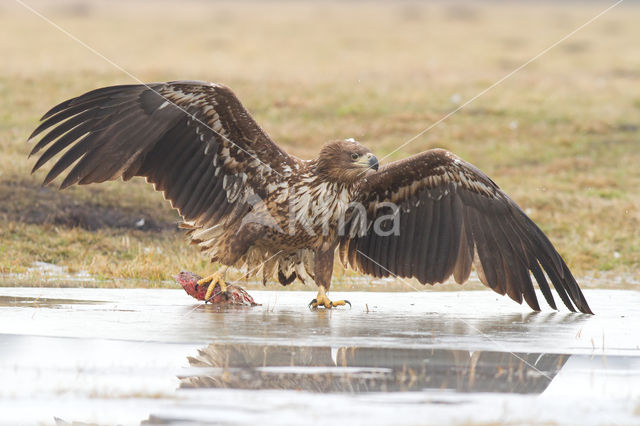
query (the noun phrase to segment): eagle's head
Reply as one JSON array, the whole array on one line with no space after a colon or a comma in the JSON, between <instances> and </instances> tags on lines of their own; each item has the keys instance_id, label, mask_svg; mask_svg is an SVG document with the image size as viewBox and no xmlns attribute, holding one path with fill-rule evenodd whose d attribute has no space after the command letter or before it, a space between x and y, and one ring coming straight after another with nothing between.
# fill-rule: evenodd
<instances>
[{"instance_id":1,"label":"eagle's head","mask_svg":"<svg viewBox=\"0 0 640 426\"><path fill-rule=\"evenodd\" d=\"M370 150L358 142L352 139L343 140L330 142L324 145L318 157L316 172L327 180L332 182L348 184L353 184L361 180L368 174L378 170L378 159L372 154Z\"/></svg>"}]
</instances>

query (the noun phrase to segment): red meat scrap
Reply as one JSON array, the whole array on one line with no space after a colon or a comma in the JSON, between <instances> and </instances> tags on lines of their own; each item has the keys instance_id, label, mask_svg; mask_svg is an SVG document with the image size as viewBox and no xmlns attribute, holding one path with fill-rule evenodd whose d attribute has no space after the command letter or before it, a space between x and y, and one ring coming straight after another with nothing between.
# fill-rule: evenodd
<instances>
[{"instance_id":1,"label":"red meat scrap","mask_svg":"<svg viewBox=\"0 0 640 426\"><path fill-rule=\"evenodd\" d=\"M191 272L182 271L178 275L174 276L176 280L188 294L196 299L214 304L227 304L232 305L255 306L259 305L254 300L251 295L239 286L231 284L227 285L227 295L221 293L219 284L216 284L210 300L205 300L208 284L198 285L197 282L201 277Z\"/></svg>"}]
</instances>

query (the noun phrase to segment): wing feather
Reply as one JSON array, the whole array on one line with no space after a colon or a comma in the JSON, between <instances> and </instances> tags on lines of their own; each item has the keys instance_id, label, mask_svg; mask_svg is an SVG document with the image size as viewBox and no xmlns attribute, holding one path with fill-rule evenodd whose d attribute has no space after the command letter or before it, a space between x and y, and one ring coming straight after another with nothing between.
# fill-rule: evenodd
<instances>
[{"instance_id":1,"label":"wing feather","mask_svg":"<svg viewBox=\"0 0 640 426\"><path fill-rule=\"evenodd\" d=\"M451 245L451 218L450 209L447 205L451 200L448 196L437 203L438 210L446 214L439 214L439 219L438 236L436 240L438 247L435 251L435 262L433 263L434 273L434 277L437 282L440 282L449 277L443 277L446 267L446 263Z\"/></svg>"},{"instance_id":2,"label":"wing feather","mask_svg":"<svg viewBox=\"0 0 640 426\"><path fill-rule=\"evenodd\" d=\"M422 283L430 282L431 273L430 273L428 257L431 254L430 247L434 240L433 236L434 234L433 224L438 222L439 213L439 209L434 209L434 204L433 202L426 192L420 195L421 211L419 212L422 222L421 243L420 250L415 252L414 262L417 262L419 266L418 280Z\"/></svg>"},{"instance_id":3,"label":"wing feather","mask_svg":"<svg viewBox=\"0 0 640 426\"><path fill-rule=\"evenodd\" d=\"M415 237L416 223L416 217L415 210L411 208L411 211L406 215L407 219L407 223L405 227L407 234L401 241L403 243L402 252L404 253L403 260L403 266L402 275L406 277L412 276L412 269L413 265L411 259L412 256ZM376 239L374 234L371 239Z\"/></svg>"},{"instance_id":4,"label":"wing feather","mask_svg":"<svg viewBox=\"0 0 640 426\"><path fill-rule=\"evenodd\" d=\"M504 287L504 279L502 261L498 248L493 239L488 223L484 220L484 216L474 212L472 225L473 234L477 242L478 252L478 256L485 276L490 287L499 294L504 295L506 291Z\"/></svg>"},{"instance_id":5,"label":"wing feather","mask_svg":"<svg viewBox=\"0 0 640 426\"><path fill-rule=\"evenodd\" d=\"M214 199L211 203L209 207L205 212L202 217L197 220L203 223L217 223L217 220L214 218L217 212L224 210L224 204L226 204L226 194L222 188L222 180L218 178L214 191L213 191L216 195Z\"/></svg>"},{"instance_id":6,"label":"wing feather","mask_svg":"<svg viewBox=\"0 0 640 426\"><path fill-rule=\"evenodd\" d=\"M439 203L440 212L440 216L442 220L442 224L439 231L438 240L439 245L436 256L435 269L436 267L435 276L437 281L442 282L449 278L452 273L453 265L456 259L452 259L455 252L457 255L457 246L459 243L459 225L456 221L456 209L453 202L458 197L446 197Z\"/></svg>"},{"instance_id":7,"label":"wing feather","mask_svg":"<svg viewBox=\"0 0 640 426\"><path fill-rule=\"evenodd\" d=\"M364 261L365 268L370 271L371 274L378 277L380 276L380 268L378 264L372 262L372 258L370 257L374 255L375 241L377 240L371 236L373 234L367 234L365 237L365 241L364 248L365 246L368 254L369 252L371 256L368 256Z\"/></svg>"},{"instance_id":8,"label":"wing feather","mask_svg":"<svg viewBox=\"0 0 640 426\"><path fill-rule=\"evenodd\" d=\"M176 195L175 204L176 208L180 211L184 210L188 201L200 195L202 190L201 186L205 185L204 175L213 168L210 167L210 158L207 156L194 156L187 165L185 171L175 185L186 189Z\"/></svg>"},{"instance_id":9,"label":"wing feather","mask_svg":"<svg viewBox=\"0 0 640 426\"><path fill-rule=\"evenodd\" d=\"M214 190L216 183L214 176L215 171L210 167L202 178L202 182L206 183L206 187L201 190L195 189L192 198L185 206L183 210L185 212L190 212L190 214L187 218L185 213L185 220L193 220L201 216L212 203L215 198L216 194Z\"/></svg>"},{"instance_id":10,"label":"wing feather","mask_svg":"<svg viewBox=\"0 0 640 426\"><path fill-rule=\"evenodd\" d=\"M375 238L374 258L380 258L386 250L388 245L388 235L380 238ZM380 266L381 265L376 265L377 273L374 275L378 277L383 277L385 272Z\"/></svg>"},{"instance_id":11,"label":"wing feather","mask_svg":"<svg viewBox=\"0 0 640 426\"><path fill-rule=\"evenodd\" d=\"M171 198L175 207L179 210L182 210L184 206L185 197L190 197L194 193L193 189L196 180L201 178L202 171L200 166L210 167L210 161L208 161L207 156L199 155L200 154L197 149L193 154L189 156L181 167L181 170L172 183L172 186L180 189L175 191Z\"/></svg>"},{"instance_id":12,"label":"wing feather","mask_svg":"<svg viewBox=\"0 0 640 426\"><path fill-rule=\"evenodd\" d=\"M76 141L75 144L63 154L61 158L54 165L44 179L44 184L48 184L56 178L62 172L90 149L91 143L90 135L85 133L81 138L81 133L76 134L72 131L63 137L64 144L67 144L72 137ZM42 155L45 156L49 154L49 150Z\"/></svg>"},{"instance_id":13,"label":"wing feather","mask_svg":"<svg viewBox=\"0 0 640 426\"><path fill-rule=\"evenodd\" d=\"M462 211L463 217L461 221L460 238L460 243L455 266L453 272L454 278L457 283L462 284L468 280L472 267L475 247L471 232L467 230L468 226L468 221L464 219L466 216L466 212L467 208L463 206Z\"/></svg>"},{"instance_id":14,"label":"wing feather","mask_svg":"<svg viewBox=\"0 0 640 426\"><path fill-rule=\"evenodd\" d=\"M87 118L95 116L96 112L95 108L90 109L82 112L63 122L45 135L34 147L30 155L36 154L43 147L47 145L69 131L80 126L79 132L84 127L86 132L88 127L87 122ZM53 117L42 124L49 124L48 122L55 119L55 117ZM38 134L40 130L36 129L32 135L32 136ZM54 155L56 153L67 145L63 145L59 150L54 152ZM39 159L42 160L43 156Z\"/></svg>"},{"instance_id":15,"label":"wing feather","mask_svg":"<svg viewBox=\"0 0 640 426\"><path fill-rule=\"evenodd\" d=\"M500 294L507 295L518 303L524 301L534 310L540 309L531 278L532 273L548 304L556 310L556 305L546 277L551 281L559 297L570 311L592 312L582 292L563 259L540 229L494 182L478 169L444 150L431 150L406 159L392 163L367 176L359 191L359 200L364 204L370 223L378 218L378 206L382 203L394 203L399 206L399 221L400 235L393 238L377 235L373 226L369 227L366 235L353 237L348 234L342 237L340 251L348 265L375 276L387 276L414 277L424 284L442 282L452 276L461 284L468 280L473 264L482 283Z\"/></svg>"},{"instance_id":16,"label":"wing feather","mask_svg":"<svg viewBox=\"0 0 640 426\"><path fill-rule=\"evenodd\" d=\"M423 264L422 268L424 271L424 277L421 282L426 283L436 283L436 270L435 272L437 253L437 248L440 229L439 223L440 225L441 206L432 199L426 191L422 197L429 207L429 211L425 212L427 214L431 214L430 218L425 220L425 229L428 229L428 235L427 233L428 243L426 252L426 256L422 260Z\"/></svg>"},{"instance_id":17,"label":"wing feather","mask_svg":"<svg viewBox=\"0 0 640 426\"><path fill-rule=\"evenodd\" d=\"M211 186L214 182L214 169L210 165L211 160L207 155L202 161L197 173L194 173L195 179L195 186L192 191L184 191L183 195L183 199L178 199L177 203L181 211L188 211L197 212L199 203L206 199L211 195L205 189L206 187Z\"/></svg>"}]
</instances>

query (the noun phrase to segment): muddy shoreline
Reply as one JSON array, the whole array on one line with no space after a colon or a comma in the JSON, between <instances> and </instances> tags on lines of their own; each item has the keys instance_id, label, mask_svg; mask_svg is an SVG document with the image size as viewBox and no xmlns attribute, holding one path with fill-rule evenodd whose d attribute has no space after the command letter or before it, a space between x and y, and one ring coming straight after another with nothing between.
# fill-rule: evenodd
<instances>
[{"instance_id":1,"label":"muddy shoreline","mask_svg":"<svg viewBox=\"0 0 640 426\"><path fill-rule=\"evenodd\" d=\"M70 228L80 228L91 231L111 228L116 229L132 229L144 231L157 231L174 230L178 232L178 217L175 213L175 220L167 220L168 214L160 214L154 209L143 205L135 207L112 205L105 199L104 192L97 188L91 188L91 197L87 199L76 191L60 191L54 186L43 186L29 180L12 180L0 182L0 201L0 218L4 222L16 222L29 224L58 226ZM167 204L166 210L171 210Z\"/></svg>"}]
</instances>

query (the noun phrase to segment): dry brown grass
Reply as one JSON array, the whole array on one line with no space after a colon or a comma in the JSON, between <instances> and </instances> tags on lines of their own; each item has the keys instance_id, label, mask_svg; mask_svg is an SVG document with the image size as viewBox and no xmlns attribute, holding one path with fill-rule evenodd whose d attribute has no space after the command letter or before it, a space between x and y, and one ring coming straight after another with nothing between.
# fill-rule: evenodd
<instances>
[{"instance_id":1,"label":"dry brown grass","mask_svg":"<svg viewBox=\"0 0 640 426\"><path fill-rule=\"evenodd\" d=\"M386 3L160 2L30 2L36 9L143 81L194 79L217 81L230 85L271 136L293 154L312 158L326 140L355 136L382 157L456 107L456 97L464 102L605 8L605 3L534 4L522 3L448 4ZM634 275L640 263L639 196L640 76L640 5L622 4L388 159L397 159L435 146L450 149L484 170L528 212L550 237L577 275L600 271ZM41 114L55 103L99 86L133 82L131 78L16 3L4 3L0 9L0 56L3 60L0 87L0 186L5 194L0 244L0 272L24 271L34 260L48 261L104 277L166 279L182 268L204 274L207 263L173 231L148 232L108 229L99 232L22 223L15 213L20 206L39 202L37 189L15 200L11 195L16 182L36 184L45 174L28 175L33 162L25 157L29 148L24 142ZM165 222L177 218L144 182L116 183L65 191L78 202L152 211Z\"/></svg>"}]
</instances>

